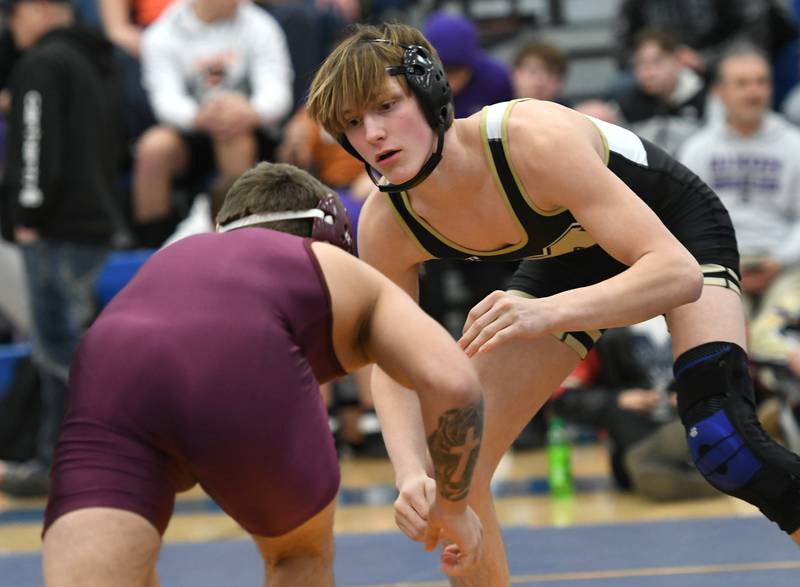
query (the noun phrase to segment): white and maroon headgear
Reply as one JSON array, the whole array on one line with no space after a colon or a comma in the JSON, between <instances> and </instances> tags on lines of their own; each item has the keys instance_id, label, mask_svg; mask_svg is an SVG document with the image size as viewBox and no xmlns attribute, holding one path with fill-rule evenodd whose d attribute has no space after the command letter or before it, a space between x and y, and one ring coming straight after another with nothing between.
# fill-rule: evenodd
<instances>
[{"instance_id":1,"label":"white and maroon headgear","mask_svg":"<svg viewBox=\"0 0 800 587\"><path fill-rule=\"evenodd\" d=\"M319 201L315 208L304 210L271 212L252 214L217 227L217 232L221 233L240 228L270 222L301 219L313 219L311 237L335 245L352 254L354 253L354 243L352 225L346 209L337 195L329 193Z\"/></svg>"}]
</instances>

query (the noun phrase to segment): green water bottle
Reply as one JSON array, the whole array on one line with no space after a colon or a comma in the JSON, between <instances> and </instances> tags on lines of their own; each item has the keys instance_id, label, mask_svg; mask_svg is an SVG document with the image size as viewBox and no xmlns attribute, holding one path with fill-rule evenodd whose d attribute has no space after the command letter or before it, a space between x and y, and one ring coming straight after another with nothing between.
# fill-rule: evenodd
<instances>
[{"instance_id":1,"label":"green water bottle","mask_svg":"<svg viewBox=\"0 0 800 587\"><path fill-rule=\"evenodd\" d=\"M547 436L548 444L548 480L551 497L561 498L573 495L573 487L570 462L570 447L567 436L565 422L560 416L552 416L549 423Z\"/></svg>"}]
</instances>

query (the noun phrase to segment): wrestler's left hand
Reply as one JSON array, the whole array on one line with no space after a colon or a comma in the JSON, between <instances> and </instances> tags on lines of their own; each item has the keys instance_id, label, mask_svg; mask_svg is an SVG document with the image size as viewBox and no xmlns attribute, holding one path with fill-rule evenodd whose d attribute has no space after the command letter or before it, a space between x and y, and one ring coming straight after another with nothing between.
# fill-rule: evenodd
<instances>
[{"instance_id":1,"label":"wrestler's left hand","mask_svg":"<svg viewBox=\"0 0 800 587\"><path fill-rule=\"evenodd\" d=\"M459 343L469 357L479 352L488 352L504 342L516 338L534 338L548 332L549 318L540 300L525 298L502 291L494 291L475 306L468 314Z\"/></svg>"},{"instance_id":2,"label":"wrestler's left hand","mask_svg":"<svg viewBox=\"0 0 800 587\"><path fill-rule=\"evenodd\" d=\"M413 476L404 480L399 486L398 496L394 503L394 509L395 521L399 529L412 540L423 541L425 537L429 510L436 498L436 481L423 472L422 474Z\"/></svg>"}]
</instances>

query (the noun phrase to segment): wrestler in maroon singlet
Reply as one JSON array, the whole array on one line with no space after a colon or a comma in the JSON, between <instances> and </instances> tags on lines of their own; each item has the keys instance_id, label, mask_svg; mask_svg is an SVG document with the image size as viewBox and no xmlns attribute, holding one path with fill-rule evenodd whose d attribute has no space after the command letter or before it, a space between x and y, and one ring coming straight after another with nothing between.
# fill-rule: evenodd
<instances>
[{"instance_id":1,"label":"wrestler in maroon singlet","mask_svg":"<svg viewBox=\"0 0 800 587\"><path fill-rule=\"evenodd\" d=\"M335 497L339 482L338 462L318 384L344 373L332 348L330 295L308 239L259 228L247 228L224 234L205 234L184 239L156 253L105 310L84 337L72 366L68 404L53 467L54 481L45 517L45 530L62 514L84 507L103 506L123 509L143 515L163 534L172 513L175 494L197 483L250 534L280 536L318 513Z\"/></svg>"}]
</instances>

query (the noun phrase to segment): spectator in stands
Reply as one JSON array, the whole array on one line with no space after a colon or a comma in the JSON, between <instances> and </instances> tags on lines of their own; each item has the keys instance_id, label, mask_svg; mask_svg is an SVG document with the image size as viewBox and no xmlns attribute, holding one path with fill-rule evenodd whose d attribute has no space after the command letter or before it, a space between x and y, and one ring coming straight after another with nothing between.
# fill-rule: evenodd
<instances>
[{"instance_id":1,"label":"spectator in stands","mask_svg":"<svg viewBox=\"0 0 800 587\"><path fill-rule=\"evenodd\" d=\"M178 177L207 177L210 170L217 169L223 178L237 177L261 158L270 158L278 128L290 111L292 104L292 72L283 32L271 16L247 0L185 0L170 6L144 33L142 47L144 81L159 124L147 130L137 144L133 173L133 209L141 245L152 247L160 245L173 230L176 222L171 209L172 181Z\"/></svg>"},{"instance_id":2,"label":"spectator in stands","mask_svg":"<svg viewBox=\"0 0 800 587\"><path fill-rule=\"evenodd\" d=\"M5 0L3 6L16 46L25 53L13 71L8 87L11 95L6 166L2 188L2 236L17 243L22 249L32 309L34 358L41 372L42 412L38 434L36 459L22 463L0 462L0 490L19 495L42 494L48 490L48 472L63 411L70 360L83 330L94 314L93 292L94 280L101 269L120 216L116 196L122 140L111 44L93 30L77 27L69 0Z\"/></svg>"},{"instance_id":3,"label":"spectator in stands","mask_svg":"<svg viewBox=\"0 0 800 587\"><path fill-rule=\"evenodd\" d=\"M607 430L613 477L618 487L636 492L651 499L670 500L718 495L718 491L708 484L693 465L683 426L677 416L673 394L669 391L672 381L672 358L669 337L664 320L659 317L634 326L606 331L590 354L567 379L552 401L555 413L572 422L593 426Z\"/></svg>"},{"instance_id":4,"label":"spectator in stands","mask_svg":"<svg viewBox=\"0 0 800 587\"><path fill-rule=\"evenodd\" d=\"M316 68L328 53L345 25L356 18L358 6L356 0L342 0L338 2L320 1L316 3L297 2L293 0L254 0L257 5L265 9L280 25L285 35L294 72L293 91L295 109L303 103L310 79ZM130 137L134 139L156 122L141 80L141 40L144 29L157 19L167 6L175 0L99 0L102 23L106 33L118 47L116 56L120 67L123 87L126 100L126 120Z\"/></svg>"},{"instance_id":5,"label":"spectator in stands","mask_svg":"<svg viewBox=\"0 0 800 587\"><path fill-rule=\"evenodd\" d=\"M514 96L518 98L531 98L556 102L566 106L571 105L562 95L568 68L568 56L557 46L544 41L535 41L523 45L516 53L512 61L513 66L511 74Z\"/></svg>"},{"instance_id":6,"label":"spectator in stands","mask_svg":"<svg viewBox=\"0 0 800 587\"><path fill-rule=\"evenodd\" d=\"M621 117L620 123L673 154L681 143L700 127L705 111L707 96L704 80L695 72L681 63L678 41L672 34L654 29L647 29L640 32L633 41L635 85L618 96L616 101Z\"/></svg>"},{"instance_id":7,"label":"spectator in stands","mask_svg":"<svg viewBox=\"0 0 800 587\"><path fill-rule=\"evenodd\" d=\"M115 45L115 60L117 64L124 103L124 119L128 140L133 141L156 122L141 79L142 74L140 61L143 30L153 22L173 0L97 0L101 25L107 36Z\"/></svg>"},{"instance_id":8,"label":"spectator in stands","mask_svg":"<svg viewBox=\"0 0 800 587\"><path fill-rule=\"evenodd\" d=\"M432 13L425 22L424 34L436 50L445 69L454 99L456 118L470 116L486 105L511 99L514 96L509 72L504 64L488 55L480 46L479 32L473 21L463 15L442 11Z\"/></svg>"},{"instance_id":9,"label":"spectator in stands","mask_svg":"<svg viewBox=\"0 0 800 587\"><path fill-rule=\"evenodd\" d=\"M800 450L800 272L792 272L788 278L782 279L772 287L762 301L760 312L750 327L750 355L755 367L755 377L766 391L772 392L773 396L763 403L759 412L766 429L770 434L781 439L782 444L791 450ZM768 427L770 408L773 416L774 424Z\"/></svg>"},{"instance_id":10,"label":"spectator in stands","mask_svg":"<svg viewBox=\"0 0 800 587\"><path fill-rule=\"evenodd\" d=\"M752 46L732 47L721 60L714 89L724 108L724 121L712 121L686 141L679 154L680 160L696 173L714 189L729 212L736 232L741 258L742 289L751 302L764 295L781 274L790 279L800 261L800 163L796 155L800 150L800 132L779 115L770 111L772 83L769 62L765 55Z\"/></svg>"},{"instance_id":11,"label":"spectator in stands","mask_svg":"<svg viewBox=\"0 0 800 587\"><path fill-rule=\"evenodd\" d=\"M557 46L544 41L534 41L522 46L515 55L512 61L512 81L515 98L531 98L555 102L575 109L587 115L619 125L618 109L613 105L599 98L592 98L574 104L563 95L568 68L568 56Z\"/></svg>"},{"instance_id":12,"label":"spectator in stands","mask_svg":"<svg viewBox=\"0 0 800 587\"><path fill-rule=\"evenodd\" d=\"M321 0L302 2L295 0L254 0L257 5L265 9L280 25L285 35L294 73L293 90L293 112L304 104L311 80L317 68L339 40L343 30L349 23L358 21L361 7L358 0Z\"/></svg>"},{"instance_id":13,"label":"spectator in stands","mask_svg":"<svg viewBox=\"0 0 800 587\"><path fill-rule=\"evenodd\" d=\"M782 279L772 287L762 301L761 308L757 318L752 322L750 332L750 349L753 360L787 367L794 377L800 378L800 272L795 271L787 278Z\"/></svg>"},{"instance_id":14,"label":"spectator in stands","mask_svg":"<svg viewBox=\"0 0 800 587\"><path fill-rule=\"evenodd\" d=\"M29 298L25 281L24 267L21 254L17 246L0 241L0 311L12 324L16 333L21 336L29 332L31 323Z\"/></svg>"},{"instance_id":15,"label":"spectator in stands","mask_svg":"<svg viewBox=\"0 0 800 587\"><path fill-rule=\"evenodd\" d=\"M352 218L357 218L359 207L375 186L366 174L363 163L353 157L317 123L309 117L303 106L291 118L284 131L284 135L276 154L279 161L292 164L311 172L323 182L340 192Z\"/></svg>"},{"instance_id":16,"label":"spectator in stands","mask_svg":"<svg viewBox=\"0 0 800 587\"><path fill-rule=\"evenodd\" d=\"M130 55L137 58L141 55L142 31L157 19L165 9L173 0L98 0L101 18L105 32L114 44Z\"/></svg>"},{"instance_id":17,"label":"spectator in stands","mask_svg":"<svg viewBox=\"0 0 800 587\"><path fill-rule=\"evenodd\" d=\"M694 0L690 3L683 0L624 0L619 7L618 30L619 47L618 53L621 64L626 64L633 51L633 40L642 29L655 28L669 31L677 36L682 46L678 53L680 60L687 66L698 71L706 71L730 45L746 41L759 47L770 55L775 55L787 42L797 36L796 26L780 0Z\"/></svg>"},{"instance_id":18,"label":"spectator in stands","mask_svg":"<svg viewBox=\"0 0 800 587\"><path fill-rule=\"evenodd\" d=\"M10 243L0 242L0 310L11 322L16 333L28 333L30 329L30 310L21 253L17 247ZM6 124L10 101L10 96L7 89L10 74L20 56L20 52L15 45L11 33L5 25L0 30L0 167L5 161L7 128Z\"/></svg>"}]
</instances>

